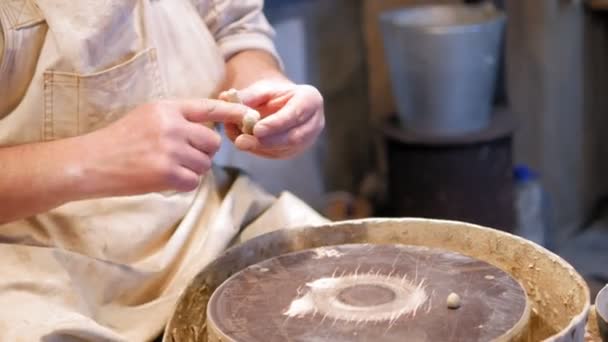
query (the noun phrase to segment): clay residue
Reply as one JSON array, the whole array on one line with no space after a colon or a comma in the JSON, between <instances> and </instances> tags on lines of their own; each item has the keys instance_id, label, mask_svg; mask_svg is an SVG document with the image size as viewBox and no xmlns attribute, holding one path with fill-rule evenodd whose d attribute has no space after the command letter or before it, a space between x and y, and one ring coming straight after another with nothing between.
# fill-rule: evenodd
<instances>
[{"instance_id":1,"label":"clay residue","mask_svg":"<svg viewBox=\"0 0 608 342\"><path fill-rule=\"evenodd\" d=\"M320 278L306 284L305 288L291 301L289 308L282 313L289 318L300 317L308 315L316 316L318 314L323 316L323 320L329 318L335 321L340 320L359 324L364 323L385 321L391 324L405 315L415 315L417 310L427 301L428 297L424 287L424 280L417 283L409 280L406 276L384 275L377 273L371 273L353 274ZM350 305L340 300L339 295L341 291L360 285L369 285L381 287L394 293L394 299L389 302L365 307Z\"/></svg>"},{"instance_id":2,"label":"clay residue","mask_svg":"<svg viewBox=\"0 0 608 342\"><path fill-rule=\"evenodd\" d=\"M335 258L343 256L343 253L336 249L332 248L327 248L323 247L321 248L317 248L312 251L316 254L311 258L315 259L334 258Z\"/></svg>"}]
</instances>

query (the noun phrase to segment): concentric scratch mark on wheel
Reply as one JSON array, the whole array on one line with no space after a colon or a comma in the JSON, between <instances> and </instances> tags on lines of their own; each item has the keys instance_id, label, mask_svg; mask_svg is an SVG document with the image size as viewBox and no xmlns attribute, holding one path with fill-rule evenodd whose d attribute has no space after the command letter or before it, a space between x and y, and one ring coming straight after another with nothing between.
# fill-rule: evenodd
<instances>
[{"instance_id":1,"label":"concentric scratch mark on wheel","mask_svg":"<svg viewBox=\"0 0 608 342\"><path fill-rule=\"evenodd\" d=\"M366 273L358 275L358 270L347 275L344 271L340 276L336 276L339 270L335 270L331 277L320 278L306 284L306 288L292 301L289 308L282 313L289 318L299 318L309 315L313 317L318 313L323 315L321 322L328 318L333 319L332 326L339 321L353 322L357 325L367 323L377 324L386 321L391 328L401 317L410 314L415 317L418 309L428 300L424 285L425 281L415 282L408 280L407 275L393 275L394 270L388 275L381 274L382 270L375 270L371 269ZM362 304L357 302L357 291L375 291L390 298L384 302L371 302ZM349 303L345 293L353 292L353 302ZM373 301L376 296L371 296ZM367 296L364 300L370 300Z\"/></svg>"}]
</instances>

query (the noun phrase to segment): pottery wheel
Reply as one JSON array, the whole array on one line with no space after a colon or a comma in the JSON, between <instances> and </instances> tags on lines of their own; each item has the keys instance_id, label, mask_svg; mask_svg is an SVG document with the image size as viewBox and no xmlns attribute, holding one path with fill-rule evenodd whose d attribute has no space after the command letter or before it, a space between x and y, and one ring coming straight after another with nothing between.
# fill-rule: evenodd
<instances>
[{"instance_id":1,"label":"pottery wheel","mask_svg":"<svg viewBox=\"0 0 608 342\"><path fill-rule=\"evenodd\" d=\"M355 244L320 248L296 252L269 259L240 271L223 283L212 295L207 308L208 341L405 341L471 341L508 340L524 329L529 318L529 308L524 289L508 274L488 263L459 254L437 249L400 245ZM447 308L447 296L454 292L460 296L460 307L456 309Z\"/></svg>"}]
</instances>

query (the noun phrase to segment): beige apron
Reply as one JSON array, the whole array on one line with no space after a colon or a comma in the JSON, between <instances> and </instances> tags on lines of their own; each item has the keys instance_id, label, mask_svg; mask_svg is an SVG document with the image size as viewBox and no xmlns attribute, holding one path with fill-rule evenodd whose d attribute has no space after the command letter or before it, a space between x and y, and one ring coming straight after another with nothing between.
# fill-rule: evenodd
<instances>
[{"instance_id":1,"label":"beige apron","mask_svg":"<svg viewBox=\"0 0 608 342\"><path fill-rule=\"evenodd\" d=\"M202 176L200 188L190 193L161 193L69 203L44 214L0 226L0 341L146 341L160 334L180 293L193 276L233 242L245 240L273 229L325 222L322 218L288 192L275 199L243 176L221 170ZM160 98L209 97L215 92L223 77L224 59L237 51L253 48L275 53L268 35L272 32L260 11L262 0L225 1L147 0L0 0L0 22L3 34L0 64L0 146L65 138L98 129L115 120L138 104Z\"/></svg>"}]
</instances>

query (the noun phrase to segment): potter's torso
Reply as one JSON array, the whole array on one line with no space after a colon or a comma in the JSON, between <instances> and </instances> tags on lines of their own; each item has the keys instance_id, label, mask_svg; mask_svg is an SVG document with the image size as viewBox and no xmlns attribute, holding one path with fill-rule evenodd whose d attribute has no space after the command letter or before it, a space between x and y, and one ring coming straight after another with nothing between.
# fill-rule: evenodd
<instances>
[{"instance_id":1,"label":"potter's torso","mask_svg":"<svg viewBox=\"0 0 608 342\"><path fill-rule=\"evenodd\" d=\"M0 67L0 118L0 145L10 145L59 139L86 133L108 125L139 104L162 98L204 98L215 92L223 77L224 61L199 10L214 10L208 1L199 1L196 8L189 0L24 0L0 2L0 22L2 26L4 46ZM0 241L39 246L55 246L102 259L122 263L134 263L154 253L188 211L195 193L162 193L70 203L46 213L0 227Z\"/></svg>"}]
</instances>

